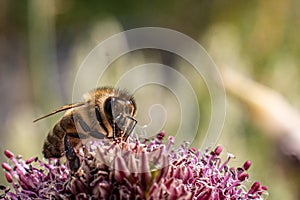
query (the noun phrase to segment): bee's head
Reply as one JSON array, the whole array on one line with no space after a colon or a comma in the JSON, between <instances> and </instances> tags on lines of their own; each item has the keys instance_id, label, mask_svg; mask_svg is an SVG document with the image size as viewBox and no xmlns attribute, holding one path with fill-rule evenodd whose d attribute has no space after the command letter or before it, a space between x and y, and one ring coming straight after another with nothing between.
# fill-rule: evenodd
<instances>
[{"instance_id":1,"label":"bee's head","mask_svg":"<svg viewBox=\"0 0 300 200\"><path fill-rule=\"evenodd\" d=\"M113 132L113 137L117 138L121 138L125 140L126 140L134 128L137 122L134 118L136 113L136 105L133 99L132 98L128 100L124 98L116 97L110 97L105 100L104 105L104 112L107 119L112 128Z\"/></svg>"}]
</instances>

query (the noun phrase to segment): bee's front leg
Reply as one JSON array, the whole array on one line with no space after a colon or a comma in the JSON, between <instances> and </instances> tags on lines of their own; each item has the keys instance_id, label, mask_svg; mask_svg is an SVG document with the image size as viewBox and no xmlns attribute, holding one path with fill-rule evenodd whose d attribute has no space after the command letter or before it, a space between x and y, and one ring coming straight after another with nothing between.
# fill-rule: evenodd
<instances>
[{"instance_id":1,"label":"bee's front leg","mask_svg":"<svg viewBox=\"0 0 300 200\"><path fill-rule=\"evenodd\" d=\"M67 159L69 162L69 166L71 170L72 173L74 173L79 169L80 165L80 161L74 150L73 146L71 144L67 135L65 135L64 139L65 155Z\"/></svg>"}]
</instances>

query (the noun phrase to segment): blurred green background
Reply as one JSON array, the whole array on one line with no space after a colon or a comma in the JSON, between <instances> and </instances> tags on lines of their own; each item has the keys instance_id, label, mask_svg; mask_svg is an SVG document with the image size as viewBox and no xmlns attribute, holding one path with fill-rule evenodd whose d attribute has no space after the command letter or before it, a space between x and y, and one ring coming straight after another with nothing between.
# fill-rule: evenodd
<instances>
[{"instance_id":1,"label":"blurred green background","mask_svg":"<svg viewBox=\"0 0 300 200\"><path fill-rule=\"evenodd\" d=\"M250 181L258 180L269 187L269 199L300 199L300 168L296 152L285 150L281 147L289 146L284 139L289 133L296 137L300 134L299 125L290 132L289 123L293 118L297 122L300 105L300 60L299 56L300 48L300 2L295 0L240 1L236 0L215 1L209 0L169 1L104 1L94 0L88 1L71 0L41 1L37 0L19 1L0 0L0 150L10 149L17 154L21 154L26 158L37 155L41 157L41 147L48 131L61 115L55 116L35 124L31 122L37 117L63 105L71 102L74 79L79 66L88 53L100 42L115 33L134 28L152 26L170 28L181 32L198 41L206 49L221 71L229 69L243 77L247 77L252 80L250 89L261 91L259 83L263 85L262 93L275 99L281 94L280 98L285 106L282 110L289 108L295 112L294 116L284 115L274 104L274 112L266 111L264 105L269 106L268 98L262 98L242 85L248 81L235 82L225 74L224 81L227 91L227 115L223 131L218 143L223 145L225 151L236 154L236 158L230 165L238 166L249 159L254 163L250 169ZM134 52L130 58L120 59L115 65L147 63L158 59L162 63L177 66L178 69L186 64L165 52ZM201 111L201 127L207 127L210 115L210 107L209 95L202 79L193 77L193 73L185 69L185 76L192 82L197 94ZM118 72L112 70L102 82L109 83L110 77ZM175 130L177 125L170 122L169 133ZM7 184L3 177L5 173L1 172L0 184ZM280 119L284 126L273 118L275 116L285 116ZM4 156L0 156L0 162L8 160ZM192 143L197 147L199 140ZM160 98L165 101L168 95ZM143 110L142 102L138 109ZM162 90L159 94L168 93ZM176 101L168 104L176 105ZM144 102L141 96L140 101Z\"/></svg>"}]
</instances>

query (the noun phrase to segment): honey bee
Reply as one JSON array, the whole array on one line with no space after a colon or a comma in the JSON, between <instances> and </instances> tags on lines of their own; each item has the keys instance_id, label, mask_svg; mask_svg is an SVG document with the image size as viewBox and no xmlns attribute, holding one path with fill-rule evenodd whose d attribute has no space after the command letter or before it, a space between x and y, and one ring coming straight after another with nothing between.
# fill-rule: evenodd
<instances>
[{"instance_id":1,"label":"honey bee","mask_svg":"<svg viewBox=\"0 0 300 200\"><path fill-rule=\"evenodd\" d=\"M134 117L135 117L137 108L133 96L126 91L117 89L110 87L102 87L91 91L84 95L84 101L82 102L65 105L46 115L35 120L34 122L62 111L66 111L62 117L49 132L43 146L43 154L45 158L61 158L64 154L69 161L69 166L72 172L77 171L80 165L79 159L75 152L74 148L75 148L81 144L81 139L92 138L96 138L101 139L105 138L126 141L134 128L137 122Z\"/></svg>"}]
</instances>

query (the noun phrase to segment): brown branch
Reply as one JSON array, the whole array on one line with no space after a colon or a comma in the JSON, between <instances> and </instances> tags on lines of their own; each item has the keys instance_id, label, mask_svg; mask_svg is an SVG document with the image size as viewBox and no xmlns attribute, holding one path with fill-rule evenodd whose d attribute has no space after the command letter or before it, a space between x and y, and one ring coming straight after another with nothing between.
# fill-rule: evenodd
<instances>
[{"instance_id":1,"label":"brown branch","mask_svg":"<svg viewBox=\"0 0 300 200\"><path fill-rule=\"evenodd\" d=\"M294 155L300 160L300 114L298 110L288 103L288 101L280 94L274 90L268 87L258 83L232 70L223 68L222 73L226 90L239 99L248 106L253 115L252 115L255 120L265 131L268 135L282 144L284 152L290 155Z\"/></svg>"}]
</instances>

